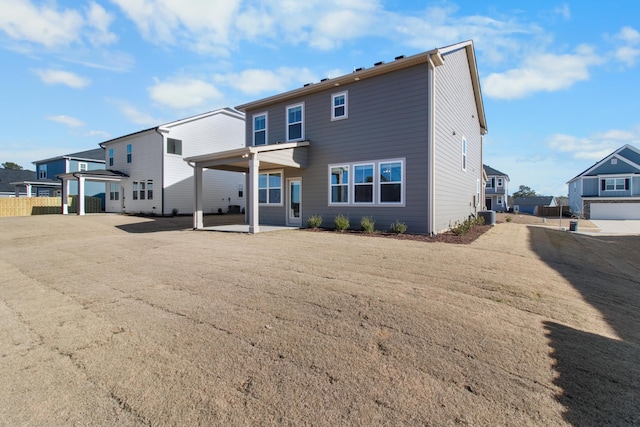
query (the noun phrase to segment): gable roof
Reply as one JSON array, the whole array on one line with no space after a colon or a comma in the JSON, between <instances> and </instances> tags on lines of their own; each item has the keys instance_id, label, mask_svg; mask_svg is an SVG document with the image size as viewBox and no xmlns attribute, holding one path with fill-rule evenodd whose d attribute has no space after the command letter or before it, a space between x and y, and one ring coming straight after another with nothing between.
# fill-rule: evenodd
<instances>
[{"instance_id":1,"label":"gable roof","mask_svg":"<svg viewBox=\"0 0 640 427\"><path fill-rule=\"evenodd\" d=\"M263 107L274 103L281 102L318 92L345 84L389 73L406 68L421 64L442 64L444 55L462 49L466 49L475 101L478 113L481 129L486 133L487 127L474 48L473 41L469 40L452 45L435 49L408 57L402 56L397 57L393 62L386 63L382 62L378 63L371 68L358 68L353 72L339 77L323 79L318 83L307 84L300 88L234 107L243 112Z\"/></svg>"},{"instance_id":2,"label":"gable roof","mask_svg":"<svg viewBox=\"0 0 640 427\"><path fill-rule=\"evenodd\" d=\"M626 144L604 158L600 160L567 182L568 184L581 177L585 176L596 175L592 173L600 166L607 162L612 158L616 158L640 170L640 150L630 144Z\"/></svg>"},{"instance_id":3,"label":"gable roof","mask_svg":"<svg viewBox=\"0 0 640 427\"><path fill-rule=\"evenodd\" d=\"M26 170L20 170L8 169L0 168L0 192L15 192L15 187L10 183L14 182L25 181L36 181L36 174L34 171Z\"/></svg>"},{"instance_id":4,"label":"gable roof","mask_svg":"<svg viewBox=\"0 0 640 427\"><path fill-rule=\"evenodd\" d=\"M534 206L544 205L542 206L550 205L555 198L554 196L535 196L531 197L515 197L513 203L515 205L529 206L536 205Z\"/></svg>"},{"instance_id":5,"label":"gable roof","mask_svg":"<svg viewBox=\"0 0 640 427\"><path fill-rule=\"evenodd\" d=\"M40 163L45 163L57 160L69 159L70 160L84 160L104 163L105 159L104 148L97 148L95 149L87 150L75 153L53 157L47 159L31 162L35 164Z\"/></svg>"},{"instance_id":6,"label":"gable roof","mask_svg":"<svg viewBox=\"0 0 640 427\"><path fill-rule=\"evenodd\" d=\"M483 164L483 169L484 167L485 173L489 176L494 175L499 176L503 176L507 178L508 181L509 177L508 175L493 168L487 165Z\"/></svg>"},{"instance_id":7,"label":"gable roof","mask_svg":"<svg viewBox=\"0 0 640 427\"><path fill-rule=\"evenodd\" d=\"M224 107L219 109L193 116L162 124L149 128L148 128L115 138L99 143L102 148L107 144L126 138L151 131L158 131L167 130L172 127L218 114L224 114L244 120L244 113L228 107Z\"/></svg>"}]
</instances>

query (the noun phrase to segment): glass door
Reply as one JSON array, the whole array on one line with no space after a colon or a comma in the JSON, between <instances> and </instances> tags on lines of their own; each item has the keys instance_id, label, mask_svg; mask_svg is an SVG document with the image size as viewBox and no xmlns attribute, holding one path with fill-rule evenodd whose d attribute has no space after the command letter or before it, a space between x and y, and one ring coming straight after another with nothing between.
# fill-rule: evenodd
<instances>
[{"instance_id":1,"label":"glass door","mask_svg":"<svg viewBox=\"0 0 640 427\"><path fill-rule=\"evenodd\" d=\"M288 196L287 224L293 226L302 226L301 207L301 178L287 178Z\"/></svg>"}]
</instances>

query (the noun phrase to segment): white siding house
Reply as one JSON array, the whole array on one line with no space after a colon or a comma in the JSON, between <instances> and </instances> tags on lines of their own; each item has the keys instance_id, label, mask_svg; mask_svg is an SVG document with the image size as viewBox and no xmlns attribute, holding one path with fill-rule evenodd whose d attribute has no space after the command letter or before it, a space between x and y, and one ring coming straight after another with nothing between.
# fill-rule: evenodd
<instances>
[{"instance_id":1,"label":"white siding house","mask_svg":"<svg viewBox=\"0 0 640 427\"><path fill-rule=\"evenodd\" d=\"M163 215L182 214L192 214L194 209L194 168L184 158L214 152L244 147L244 114L229 108L223 108L192 117L164 124L100 143L105 150L105 171L61 176L62 180L93 180L106 182L105 212L139 213ZM214 170L210 170L202 177L208 188L203 201L204 213L225 212L244 209L244 189L245 177L243 173Z\"/></svg>"}]
</instances>

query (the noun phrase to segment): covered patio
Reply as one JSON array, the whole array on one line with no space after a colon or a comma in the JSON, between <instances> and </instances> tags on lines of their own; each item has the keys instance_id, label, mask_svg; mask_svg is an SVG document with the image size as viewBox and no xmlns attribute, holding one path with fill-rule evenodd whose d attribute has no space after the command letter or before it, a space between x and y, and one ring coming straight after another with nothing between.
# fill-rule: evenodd
<instances>
[{"instance_id":1,"label":"covered patio","mask_svg":"<svg viewBox=\"0 0 640 427\"><path fill-rule=\"evenodd\" d=\"M281 168L305 168L308 163L308 148L310 141L294 142L255 146L249 146L237 149L191 157L185 159L194 169L194 205L193 228L197 230L204 229L203 220L203 169L215 169L238 172L243 172L247 174L247 214L244 219L246 223L248 215L248 224L235 226L237 230L243 229L252 234L260 232L259 215L260 204L259 197L259 176L261 171L271 170Z\"/></svg>"},{"instance_id":2,"label":"covered patio","mask_svg":"<svg viewBox=\"0 0 640 427\"><path fill-rule=\"evenodd\" d=\"M89 171L73 172L58 175L57 177L62 180L62 214L68 214L69 212L68 206L69 186L69 182L75 179L78 183L78 204L77 215L85 215L85 204L84 200L85 190L85 182L90 181L107 183L112 182L120 182L124 178L129 176L119 171L107 170L93 170ZM107 190L104 195L107 196L108 192Z\"/></svg>"}]
</instances>

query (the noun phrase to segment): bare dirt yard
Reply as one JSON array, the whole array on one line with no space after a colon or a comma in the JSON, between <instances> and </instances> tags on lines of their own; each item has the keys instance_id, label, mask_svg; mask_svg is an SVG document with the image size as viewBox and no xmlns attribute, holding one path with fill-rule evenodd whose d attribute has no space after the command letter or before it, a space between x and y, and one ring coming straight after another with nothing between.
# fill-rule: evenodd
<instances>
[{"instance_id":1,"label":"bare dirt yard","mask_svg":"<svg viewBox=\"0 0 640 427\"><path fill-rule=\"evenodd\" d=\"M0 217L0 425L388 425L561 426L640 425L640 236L589 236L572 233L536 219L527 224L500 221L468 244L369 237L341 233L288 230L252 235L190 230L191 218L141 218L115 215Z\"/></svg>"}]
</instances>

